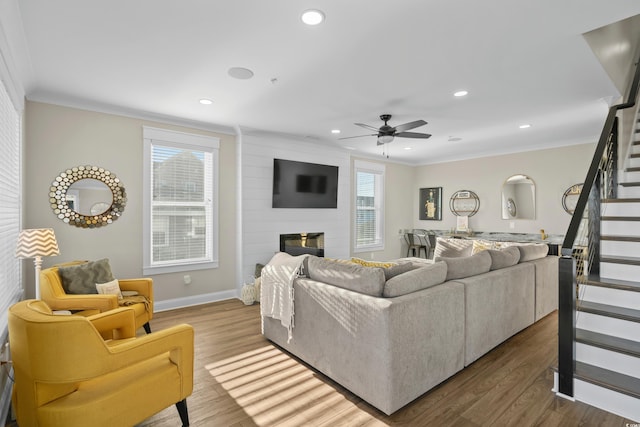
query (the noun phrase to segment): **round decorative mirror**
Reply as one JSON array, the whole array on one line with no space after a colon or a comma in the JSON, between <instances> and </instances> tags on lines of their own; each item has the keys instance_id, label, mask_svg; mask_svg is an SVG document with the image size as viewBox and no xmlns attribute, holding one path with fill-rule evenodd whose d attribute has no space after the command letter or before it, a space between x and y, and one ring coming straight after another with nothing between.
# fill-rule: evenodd
<instances>
[{"instance_id":1,"label":"round decorative mirror","mask_svg":"<svg viewBox=\"0 0 640 427\"><path fill-rule=\"evenodd\" d=\"M452 213L457 216L466 216L470 217L474 215L478 212L480 204L479 198L475 192L468 190L459 190L452 195L449 205Z\"/></svg>"},{"instance_id":2,"label":"round decorative mirror","mask_svg":"<svg viewBox=\"0 0 640 427\"><path fill-rule=\"evenodd\" d=\"M578 199L582 190L583 184L576 184L568 188L564 193L562 197L562 205L565 211L570 214L573 215Z\"/></svg>"},{"instance_id":3,"label":"round decorative mirror","mask_svg":"<svg viewBox=\"0 0 640 427\"><path fill-rule=\"evenodd\" d=\"M126 195L125 190L121 182L112 172L96 166L78 166L62 172L51 184L49 196L50 205L56 216L64 222L77 227L86 228L94 228L104 226L118 219L124 210L126 203Z\"/></svg>"}]
</instances>

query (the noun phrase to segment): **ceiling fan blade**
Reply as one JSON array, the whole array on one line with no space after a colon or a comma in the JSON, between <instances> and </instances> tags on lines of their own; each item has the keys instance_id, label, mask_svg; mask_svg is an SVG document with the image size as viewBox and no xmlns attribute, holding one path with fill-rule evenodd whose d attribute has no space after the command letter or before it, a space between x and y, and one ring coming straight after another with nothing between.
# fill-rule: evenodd
<instances>
[{"instance_id":1,"label":"ceiling fan blade","mask_svg":"<svg viewBox=\"0 0 640 427\"><path fill-rule=\"evenodd\" d=\"M415 121L406 123L401 125L395 126L396 132L403 132L407 130L413 129L427 124L427 122L423 120L417 120Z\"/></svg>"},{"instance_id":2,"label":"ceiling fan blade","mask_svg":"<svg viewBox=\"0 0 640 427\"><path fill-rule=\"evenodd\" d=\"M369 130L378 131L378 128L376 127L365 124L359 123L353 123L356 125L364 128Z\"/></svg>"},{"instance_id":3,"label":"ceiling fan blade","mask_svg":"<svg viewBox=\"0 0 640 427\"><path fill-rule=\"evenodd\" d=\"M362 135L346 137L338 138L338 140L350 139L355 138L364 137L373 136L377 136L378 134L376 133L374 134Z\"/></svg>"},{"instance_id":4,"label":"ceiling fan blade","mask_svg":"<svg viewBox=\"0 0 640 427\"><path fill-rule=\"evenodd\" d=\"M398 133L394 133L396 134L394 136L398 137L413 138L421 138L425 139L431 137L431 134L420 133L414 132L402 132Z\"/></svg>"}]
</instances>

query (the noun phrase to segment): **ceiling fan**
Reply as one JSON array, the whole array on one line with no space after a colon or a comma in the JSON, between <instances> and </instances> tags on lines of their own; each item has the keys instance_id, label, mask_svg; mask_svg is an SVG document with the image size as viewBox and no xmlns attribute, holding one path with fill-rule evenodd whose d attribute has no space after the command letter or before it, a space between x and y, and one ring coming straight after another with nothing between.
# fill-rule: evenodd
<instances>
[{"instance_id":1,"label":"ceiling fan","mask_svg":"<svg viewBox=\"0 0 640 427\"><path fill-rule=\"evenodd\" d=\"M355 125L362 127L366 129L375 131L377 133L371 134L354 136L350 137L344 137L338 139L347 139L368 136L377 136L377 145L382 145L393 141L395 137L416 138L420 138L425 139L431 137L431 134L414 132L407 132L407 130L413 129L427 124L427 122L423 120L417 120L393 127L388 125L388 121L393 117L389 114L384 114L379 117L385 123L380 128L360 123L355 123Z\"/></svg>"}]
</instances>

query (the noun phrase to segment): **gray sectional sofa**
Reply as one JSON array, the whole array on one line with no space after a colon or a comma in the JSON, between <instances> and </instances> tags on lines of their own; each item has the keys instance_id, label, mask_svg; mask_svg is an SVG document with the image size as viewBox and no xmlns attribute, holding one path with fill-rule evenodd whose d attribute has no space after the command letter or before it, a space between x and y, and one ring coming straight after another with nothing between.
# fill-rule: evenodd
<instances>
[{"instance_id":1,"label":"gray sectional sofa","mask_svg":"<svg viewBox=\"0 0 640 427\"><path fill-rule=\"evenodd\" d=\"M263 316L263 333L265 337L332 379L386 414L391 414L464 368L499 344L557 308L558 257L546 255L546 246L529 245L497 250L486 250L467 257L438 257L433 264L410 263L398 259L398 265L381 268L342 263L312 256L305 260L305 276L294 280L294 327L291 341L279 320Z\"/></svg>"}]
</instances>

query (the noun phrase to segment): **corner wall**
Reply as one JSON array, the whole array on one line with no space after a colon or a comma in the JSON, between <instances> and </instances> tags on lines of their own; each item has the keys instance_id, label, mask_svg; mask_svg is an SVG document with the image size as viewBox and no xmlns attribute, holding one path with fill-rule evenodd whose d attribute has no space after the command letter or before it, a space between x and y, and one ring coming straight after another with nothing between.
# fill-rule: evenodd
<instances>
[{"instance_id":1,"label":"corner wall","mask_svg":"<svg viewBox=\"0 0 640 427\"><path fill-rule=\"evenodd\" d=\"M142 277L142 183L143 149L142 126L146 125L192 133L220 137L220 159L219 268L215 269L154 275L154 296L158 310L236 296L236 245L235 136L160 123L146 120L34 102L26 102L25 139L24 228L54 228L61 252L59 256L43 258L43 268L65 261L109 258L114 275L118 278ZM127 203L123 215L109 226L93 229L81 229L66 224L56 217L49 204L49 188L53 180L64 170L81 165L96 165L112 171L123 183L127 194ZM32 267L24 279L28 298L34 296L34 275ZM184 274L191 275L191 284L185 285L183 279Z\"/></svg>"}]
</instances>

